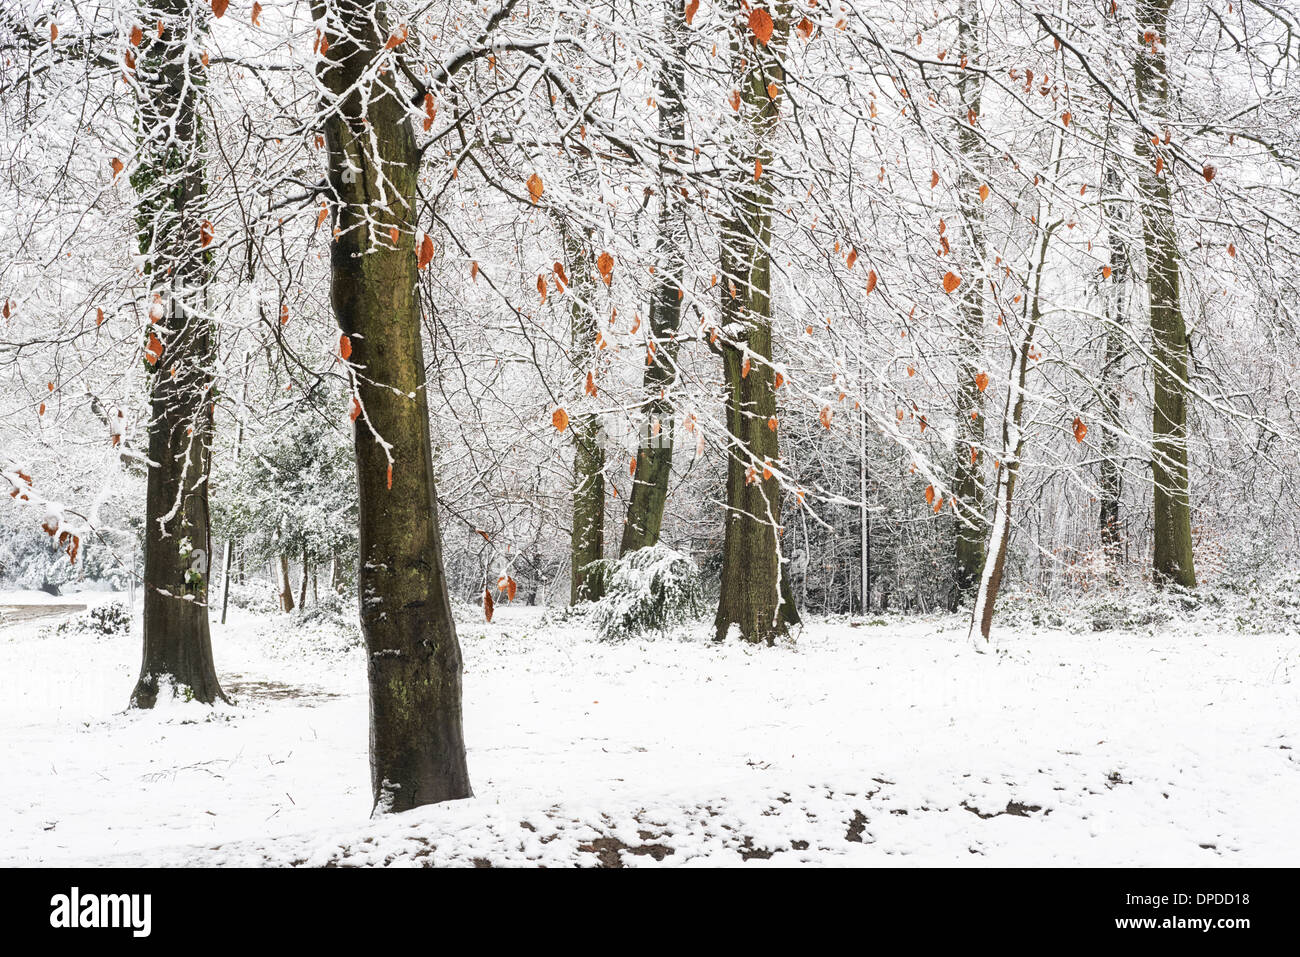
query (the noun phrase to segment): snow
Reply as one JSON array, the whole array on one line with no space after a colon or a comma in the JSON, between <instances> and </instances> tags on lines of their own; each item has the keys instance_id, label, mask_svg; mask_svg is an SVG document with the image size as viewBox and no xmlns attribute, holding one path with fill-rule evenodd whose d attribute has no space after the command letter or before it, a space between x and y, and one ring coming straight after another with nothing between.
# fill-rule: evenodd
<instances>
[{"instance_id":1,"label":"snow","mask_svg":"<svg viewBox=\"0 0 1300 957\"><path fill-rule=\"evenodd\" d=\"M772 648L713 642L706 622L670 638L602 644L581 621L549 621L540 609L502 604L490 624L463 621L465 726L475 798L370 821L364 656L353 632L232 610L228 626L213 626L216 661L235 707L178 703L153 713L123 711L139 666L139 633L105 638L54 631L55 617L0 626L0 734L7 746L0 788L0 864L685 865L1285 865L1300 854L1293 814L1300 801L1296 636L1227 634L1187 621L1150 633L995 629L993 654L977 654L966 642L968 616L814 620L795 639Z\"/></svg>"}]
</instances>

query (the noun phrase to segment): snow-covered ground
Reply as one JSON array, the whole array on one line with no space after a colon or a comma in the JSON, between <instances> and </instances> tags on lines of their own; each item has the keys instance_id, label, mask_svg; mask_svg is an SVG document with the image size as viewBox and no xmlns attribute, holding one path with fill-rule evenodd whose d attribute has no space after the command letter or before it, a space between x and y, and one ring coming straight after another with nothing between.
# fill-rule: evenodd
<instances>
[{"instance_id":1,"label":"snow-covered ground","mask_svg":"<svg viewBox=\"0 0 1300 957\"><path fill-rule=\"evenodd\" d=\"M177 705L151 713L123 712L138 666L140 637L58 633L51 618L0 626L0 864L523 864L1170 865L1293 865L1300 857L1299 804L1300 642L1294 637L1208 633L1201 625L1144 634L1000 630L995 654L975 654L958 618L813 621L792 644L770 648L711 644L706 629L669 639L600 645L581 623L545 623L539 610L501 606L492 624L464 623L466 737L476 797L370 823L364 655L339 629L295 627L279 616L257 617L232 609L231 625L213 628L217 666L238 707Z\"/></svg>"}]
</instances>

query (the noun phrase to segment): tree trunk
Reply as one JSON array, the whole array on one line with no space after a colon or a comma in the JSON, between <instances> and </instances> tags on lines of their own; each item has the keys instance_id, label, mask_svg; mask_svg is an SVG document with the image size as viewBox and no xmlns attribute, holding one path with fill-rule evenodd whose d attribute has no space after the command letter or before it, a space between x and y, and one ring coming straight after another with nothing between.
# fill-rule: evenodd
<instances>
[{"instance_id":1,"label":"tree trunk","mask_svg":"<svg viewBox=\"0 0 1300 957\"><path fill-rule=\"evenodd\" d=\"M300 613L305 611L308 583L310 573L310 569L307 550L304 546L302 553L302 567L300 588L299 593L298 606Z\"/></svg>"},{"instance_id":2,"label":"tree trunk","mask_svg":"<svg viewBox=\"0 0 1300 957\"><path fill-rule=\"evenodd\" d=\"M462 661L444 577L435 493L417 281L415 205L420 158L406 107L396 88L393 69L376 69L391 31L383 5L361 0L333 0L325 33L330 45L317 74L330 97L324 108L330 185L337 202L331 251L331 301L340 330L350 338L353 391L363 411L353 424L359 498L359 583L362 629L368 652L371 779L375 813L395 812L426 804L471 796L462 729ZM326 4L312 6L318 22L325 23ZM391 227L400 230L395 244L388 235Z\"/></svg>"},{"instance_id":3,"label":"tree trunk","mask_svg":"<svg viewBox=\"0 0 1300 957\"><path fill-rule=\"evenodd\" d=\"M741 15L731 40L732 63L744 63L740 79L741 123L746 124L733 147L731 181L727 197L733 205L724 220L722 230L722 328L718 343L724 365L729 452L721 592L715 624L715 640L722 640L734 624L745 641L770 643L799 619L779 549L781 485L770 467L779 465L774 368L772 364L771 295L771 222L774 191L770 172L765 178L761 170L772 165L772 134L778 123L778 101L786 83L781 59L788 39L790 3L775 5L774 29L767 47L754 43Z\"/></svg>"},{"instance_id":4,"label":"tree trunk","mask_svg":"<svg viewBox=\"0 0 1300 957\"><path fill-rule=\"evenodd\" d=\"M288 555L281 553L278 558L277 572L281 610L284 614L292 612L295 606L291 584Z\"/></svg>"},{"instance_id":5,"label":"tree trunk","mask_svg":"<svg viewBox=\"0 0 1300 957\"><path fill-rule=\"evenodd\" d=\"M1169 157L1143 134L1138 144L1141 193L1153 358L1153 420L1154 548L1153 579L1157 584L1174 583L1191 589L1196 583L1192 547L1187 449L1187 378L1188 352L1185 321L1181 302L1178 252L1171 193ZM1168 119L1170 96L1165 45L1171 0L1139 0L1136 8L1139 34L1153 33L1156 41L1143 44L1135 65L1135 84L1141 106L1149 115L1164 123ZM1156 173L1156 161L1162 162L1164 172Z\"/></svg>"},{"instance_id":6,"label":"tree trunk","mask_svg":"<svg viewBox=\"0 0 1300 957\"><path fill-rule=\"evenodd\" d=\"M210 367L214 353L206 300L208 256L202 251L205 195L198 112L202 72L196 56L203 43L189 33L198 16L188 0L161 0L159 11L167 16L163 35L145 40L138 60L140 163L131 181L139 196L137 215L141 247L153 293L145 351L150 388L149 461L144 539L143 664L130 701L132 707L153 708L160 694L176 693L208 704L225 697L218 682L212 654L208 610L210 538L208 494L212 416Z\"/></svg>"},{"instance_id":7,"label":"tree trunk","mask_svg":"<svg viewBox=\"0 0 1300 957\"><path fill-rule=\"evenodd\" d=\"M684 74L686 26L679 10L671 4L665 7L664 35L669 51L661 62L657 93L660 138L665 144L659 170L659 201L657 262L649 318L649 336L654 350L648 353L644 375L642 408L646 414L620 548L620 556L659 542L673 459L674 426L670 393L676 378L677 336L681 322L687 239L687 207L681 192L684 180L675 167L685 148Z\"/></svg>"},{"instance_id":8,"label":"tree trunk","mask_svg":"<svg viewBox=\"0 0 1300 957\"><path fill-rule=\"evenodd\" d=\"M1101 450L1098 517L1103 554L1108 578L1112 583L1117 581L1121 555L1120 509L1122 492L1122 477L1119 448L1121 383L1126 352L1124 339L1126 322L1125 309L1129 272L1126 242L1127 215L1124 204L1118 201L1122 184L1114 158L1108 151L1103 174L1105 195L1117 201L1107 202L1102 209L1109 237L1111 275L1103 286L1103 300L1105 304L1105 352L1099 387L1102 412L1106 425L1099 439Z\"/></svg>"},{"instance_id":9,"label":"tree trunk","mask_svg":"<svg viewBox=\"0 0 1300 957\"><path fill-rule=\"evenodd\" d=\"M603 596L603 578L592 564L604 558L605 478L605 452L602 446L598 417L592 412L573 415L570 431L574 447L572 502L570 602L595 601ZM587 233L575 234L573 228L561 222L571 284L569 288L573 356L580 375L587 371L594 376L598 350L596 340L598 323L594 307L596 293L591 238Z\"/></svg>"},{"instance_id":10,"label":"tree trunk","mask_svg":"<svg viewBox=\"0 0 1300 957\"><path fill-rule=\"evenodd\" d=\"M956 404L955 480L953 491L961 506L956 521L955 552L955 582L958 602L972 593L979 582L985 559L984 489L978 453L985 441L985 421L982 391L976 381L982 370L982 343L984 319L982 266L984 251L983 209L978 194L984 178L979 167L984 143L969 120L972 110L978 123L981 97L981 79L971 71L962 71L957 83L963 113L957 134L960 156L965 160L957 180L970 282L964 283L959 305ZM959 57L978 62L978 4L967 4L958 25Z\"/></svg>"},{"instance_id":11,"label":"tree trunk","mask_svg":"<svg viewBox=\"0 0 1300 957\"><path fill-rule=\"evenodd\" d=\"M1050 243L1052 227L1042 228L1043 211L1040 206L1038 219L1042 233L1038 260L1030 302L1030 315L1019 347L1013 356L1013 384L1008 388L1006 408L1003 417L1001 460L996 468L995 507L986 559L972 613L972 630L977 625L986 644L989 640L995 604L1004 575L1011 530L1011 510L1025 443L1023 428L1025 396L1029 357L1041 316L1041 283Z\"/></svg>"}]
</instances>

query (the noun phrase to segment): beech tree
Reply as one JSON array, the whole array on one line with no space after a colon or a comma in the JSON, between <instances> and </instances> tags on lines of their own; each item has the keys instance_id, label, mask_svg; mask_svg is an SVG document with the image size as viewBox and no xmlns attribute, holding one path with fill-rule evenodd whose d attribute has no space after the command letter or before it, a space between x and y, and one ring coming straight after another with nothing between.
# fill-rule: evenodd
<instances>
[{"instance_id":1,"label":"beech tree","mask_svg":"<svg viewBox=\"0 0 1300 957\"><path fill-rule=\"evenodd\" d=\"M354 437L359 507L359 585L370 691L371 782L376 812L395 812L425 804L471 796L462 725L462 660L444 575L429 428L429 413L417 279L417 254L430 267L431 255L416 250L431 240L422 232L416 198L420 157L406 104L393 77L402 37L379 5L361 0L332 0L314 5L325 48L317 69L328 99L323 110L335 234L330 250L330 296L355 402Z\"/></svg>"},{"instance_id":2,"label":"beech tree","mask_svg":"<svg viewBox=\"0 0 1300 957\"><path fill-rule=\"evenodd\" d=\"M1139 167L1151 331L1154 391L1152 461L1154 516L1153 572L1157 583L1165 581L1191 588L1196 584L1192 544L1187 442L1187 336L1180 284L1180 263L1166 155L1161 149L1159 129L1168 121L1170 93L1166 44L1172 0L1138 0L1136 12L1143 45L1134 65L1134 82L1140 105L1151 114L1156 132L1144 128L1139 136L1138 155L1147 161Z\"/></svg>"},{"instance_id":3,"label":"beech tree","mask_svg":"<svg viewBox=\"0 0 1300 957\"><path fill-rule=\"evenodd\" d=\"M790 4L777 4L774 16L757 7L747 17L739 7L731 33L731 54L737 73L739 107L728 176L736 185L722 230L721 277L724 284L719 342L727 388L726 419L729 436L721 591L715 625L715 639L722 640L734 624L745 641L769 643L799 620L779 546L781 491L776 394L778 373L773 365L771 281L773 135L780 121L779 102L786 79L782 58L790 32Z\"/></svg>"}]
</instances>

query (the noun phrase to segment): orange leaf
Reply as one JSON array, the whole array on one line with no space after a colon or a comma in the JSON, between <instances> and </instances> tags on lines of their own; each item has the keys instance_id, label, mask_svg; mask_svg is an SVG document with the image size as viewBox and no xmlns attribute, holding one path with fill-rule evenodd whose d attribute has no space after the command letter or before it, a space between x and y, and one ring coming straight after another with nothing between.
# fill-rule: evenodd
<instances>
[{"instance_id":1,"label":"orange leaf","mask_svg":"<svg viewBox=\"0 0 1300 957\"><path fill-rule=\"evenodd\" d=\"M729 97L729 101L734 111L739 111L741 103L741 98L738 90L733 90Z\"/></svg>"},{"instance_id":2,"label":"orange leaf","mask_svg":"<svg viewBox=\"0 0 1300 957\"><path fill-rule=\"evenodd\" d=\"M200 227L200 236L201 246L206 247L213 241L214 235L214 229L213 225L210 221L204 220Z\"/></svg>"},{"instance_id":3,"label":"orange leaf","mask_svg":"<svg viewBox=\"0 0 1300 957\"><path fill-rule=\"evenodd\" d=\"M1071 113L1067 111L1063 113L1061 118L1064 126L1068 128L1070 124L1071 118Z\"/></svg>"},{"instance_id":4,"label":"orange leaf","mask_svg":"<svg viewBox=\"0 0 1300 957\"><path fill-rule=\"evenodd\" d=\"M130 34L130 45L133 47L138 47L143 39L143 33L142 28L138 25L134 25Z\"/></svg>"},{"instance_id":5,"label":"orange leaf","mask_svg":"<svg viewBox=\"0 0 1300 957\"><path fill-rule=\"evenodd\" d=\"M846 261L846 266L851 269L854 265L857 259L857 254L855 249L852 249L848 255Z\"/></svg>"},{"instance_id":6,"label":"orange leaf","mask_svg":"<svg viewBox=\"0 0 1300 957\"><path fill-rule=\"evenodd\" d=\"M809 39L814 31L815 26L807 17L803 17L796 26L796 30L801 37L805 40Z\"/></svg>"},{"instance_id":7,"label":"orange leaf","mask_svg":"<svg viewBox=\"0 0 1300 957\"><path fill-rule=\"evenodd\" d=\"M263 9L260 3L256 2L253 5L251 15L251 23L256 26L259 24L260 15Z\"/></svg>"},{"instance_id":8,"label":"orange leaf","mask_svg":"<svg viewBox=\"0 0 1300 957\"><path fill-rule=\"evenodd\" d=\"M763 170L761 160L756 160L754 170L754 180L757 181L761 177Z\"/></svg>"},{"instance_id":9,"label":"orange leaf","mask_svg":"<svg viewBox=\"0 0 1300 957\"><path fill-rule=\"evenodd\" d=\"M517 584L513 577L507 576L506 579L506 591L508 601L513 601L517 590Z\"/></svg>"},{"instance_id":10,"label":"orange leaf","mask_svg":"<svg viewBox=\"0 0 1300 957\"><path fill-rule=\"evenodd\" d=\"M105 317L102 308L97 308L96 313L96 323L97 327L102 325Z\"/></svg>"},{"instance_id":11,"label":"orange leaf","mask_svg":"<svg viewBox=\"0 0 1300 957\"><path fill-rule=\"evenodd\" d=\"M113 178L116 179L119 174L123 171L124 165L121 160L115 157L110 161L110 165L113 171Z\"/></svg>"},{"instance_id":12,"label":"orange leaf","mask_svg":"<svg viewBox=\"0 0 1300 957\"><path fill-rule=\"evenodd\" d=\"M322 202L316 221L316 228L319 228L328 216L328 209L326 204Z\"/></svg>"},{"instance_id":13,"label":"orange leaf","mask_svg":"<svg viewBox=\"0 0 1300 957\"><path fill-rule=\"evenodd\" d=\"M990 190L988 184L982 184L979 189L980 202L985 202L990 194Z\"/></svg>"},{"instance_id":14,"label":"orange leaf","mask_svg":"<svg viewBox=\"0 0 1300 957\"><path fill-rule=\"evenodd\" d=\"M476 282L479 271L479 267L477 261L471 262L471 275L472 281Z\"/></svg>"},{"instance_id":15,"label":"orange leaf","mask_svg":"<svg viewBox=\"0 0 1300 957\"><path fill-rule=\"evenodd\" d=\"M146 361L151 365L156 365L163 353L164 349L163 344L155 334L151 332L146 346L145 355Z\"/></svg>"},{"instance_id":16,"label":"orange leaf","mask_svg":"<svg viewBox=\"0 0 1300 957\"><path fill-rule=\"evenodd\" d=\"M684 11L685 21L687 25L691 25L694 17L698 11L701 0L691 0L687 4Z\"/></svg>"},{"instance_id":17,"label":"orange leaf","mask_svg":"<svg viewBox=\"0 0 1300 957\"><path fill-rule=\"evenodd\" d=\"M1214 178L1216 174L1216 170L1214 166L1207 164L1203 167L1203 177L1207 183L1211 182Z\"/></svg>"},{"instance_id":18,"label":"orange leaf","mask_svg":"<svg viewBox=\"0 0 1300 957\"><path fill-rule=\"evenodd\" d=\"M393 478L393 468L391 462L387 467L387 474L386 478L387 482L387 488L391 490L392 486Z\"/></svg>"},{"instance_id":19,"label":"orange leaf","mask_svg":"<svg viewBox=\"0 0 1300 957\"><path fill-rule=\"evenodd\" d=\"M544 305L547 299L548 289L544 275L538 275L537 280L536 287L540 296L541 304Z\"/></svg>"},{"instance_id":20,"label":"orange leaf","mask_svg":"<svg viewBox=\"0 0 1300 957\"><path fill-rule=\"evenodd\" d=\"M533 173L527 181L527 187L530 197L532 203L536 204L540 199L544 191L544 185L542 180L537 173Z\"/></svg>"},{"instance_id":21,"label":"orange leaf","mask_svg":"<svg viewBox=\"0 0 1300 957\"><path fill-rule=\"evenodd\" d=\"M561 285L561 292L563 286L569 284L569 278L568 278L563 264L559 262L555 262L553 266L553 270Z\"/></svg>"},{"instance_id":22,"label":"orange leaf","mask_svg":"<svg viewBox=\"0 0 1300 957\"><path fill-rule=\"evenodd\" d=\"M936 491L933 485L928 485L925 491L925 498L928 505L932 505L936 497Z\"/></svg>"},{"instance_id":23,"label":"orange leaf","mask_svg":"<svg viewBox=\"0 0 1300 957\"><path fill-rule=\"evenodd\" d=\"M434 245L430 236L426 232L421 243L418 256L418 269L422 270L428 266L432 259L434 254Z\"/></svg>"},{"instance_id":24,"label":"orange leaf","mask_svg":"<svg viewBox=\"0 0 1300 957\"><path fill-rule=\"evenodd\" d=\"M211 7L213 13L216 18L221 18L226 11L229 5L229 0L212 0Z\"/></svg>"},{"instance_id":25,"label":"orange leaf","mask_svg":"<svg viewBox=\"0 0 1300 957\"><path fill-rule=\"evenodd\" d=\"M350 414L350 419L353 423L358 419L362 412L362 408L357 398L353 397L352 402L352 406Z\"/></svg>"},{"instance_id":26,"label":"orange leaf","mask_svg":"<svg viewBox=\"0 0 1300 957\"><path fill-rule=\"evenodd\" d=\"M602 278L607 286L611 285L614 262L612 255L607 251L603 251L597 259L597 268Z\"/></svg>"},{"instance_id":27,"label":"orange leaf","mask_svg":"<svg viewBox=\"0 0 1300 957\"><path fill-rule=\"evenodd\" d=\"M1112 274L1112 269L1109 265L1105 265L1102 269L1103 278L1109 279Z\"/></svg>"},{"instance_id":28,"label":"orange leaf","mask_svg":"<svg viewBox=\"0 0 1300 957\"><path fill-rule=\"evenodd\" d=\"M875 289L878 281L877 273L872 269L869 273L866 285L866 293L869 294Z\"/></svg>"},{"instance_id":29,"label":"orange leaf","mask_svg":"<svg viewBox=\"0 0 1300 957\"><path fill-rule=\"evenodd\" d=\"M1077 443L1082 443L1088 432L1088 428L1081 418L1077 417L1073 420L1072 427L1073 434Z\"/></svg>"},{"instance_id":30,"label":"orange leaf","mask_svg":"<svg viewBox=\"0 0 1300 957\"><path fill-rule=\"evenodd\" d=\"M936 188L940 181L939 173L938 175L937 171L932 170L931 185L931 189Z\"/></svg>"},{"instance_id":31,"label":"orange leaf","mask_svg":"<svg viewBox=\"0 0 1300 957\"><path fill-rule=\"evenodd\" d=\"M339 343L339 354L343 360L349 359L352 353L352 345L350 337L345 334L340 336Z\"/></svg>"},{"instance_id":32,"label":"orange leaf","mask_svg":"<svg viewBox=\"0 0 1300 957\"><path fill-rule=\"evenodd\" d=\"M486 622L490 623L493 617L494 605L490 590L485 588L483 596L483 608Z\"/></svg>"},{"instance_id":33,"label":"orange leaf","mask_svg":"<svg viewBox=\"0 0 1300 957\"><path fill-rule=\"evenodd\" d=\"M777 417L773 416L768 419L767 425L770 431L776 432L778 427L778 422Z\"/></svg>"},{"instance_id":34,"label":"orange leaf","mask_svg":"<svg viewBox=\"0 0 1300 957\"><path fill-rule=\"evenodd\" d=\"M385 46L385 50L392 50L406 41L408 37L408 27L404 24L400 24L398 29L392 33L386 42Z\"/></svg>"},{"instance_id":35,"label":"orange leaf","mask_svg":"<svg viewBox=\"0 0 1300 957\"><path fill-rule=\"evenodd\" d=\"M567 429L569 422L569 418L566 411L561 406L554 411L552 418L552 425L557 431L562 433Z\"/></svg>"},{"instance_id":36,"label":"orange leaf","mask_svg":"<svg viewBox=\"0 0 1300 957\"><path fill-rule=\"evenodd\" d=\"M751 359L747 356L743 362L741 370L741 377L746 378L750 372L751 366Z\"/></svg>"},{"instance_id":37,"label":"orange leaf","mask_svg":"<svg viewBox=\"0 0 1300 957\"><path fill-rule=\"evenodd\" d=\"M962 278L950 270L944 275L942 283L944 291L950 294L962 283Z\"/></svg>"},{"instance_id":38,"label":"orange leaf","mask_svg":"<svg viewBox=\"0 0 1300 957\"><path fill-rule=\"evenodd\" d=\"M634 477L636 472L637 466L637 457L632 457L629 462L629 474Z\"/></svg>"},{"instance_id":39,"label":"orange leaf","mask_svg":"<svg viewBox=\"0 0 1300 957\"><path fill-rule=\"evenodd\" d=\"M1235 258L1237 251L1234 243L1228 243L1227 251L1231 258Z\"/></svg>"},{"instance_id":40,"label":"orange leaf","mask_svg":"<svg viewBox=\"0 0 1300 957\"><path fill-rule=\"evenodd\" d=\"M289 309L287 303L282 303L280 309L280 325L287 325L289 318Z\"/></svg>"},{"instance_id":41,"label":"orange leaf","mask_svg":"<svg viewBox=\"0 0 1300 957\"><path fill-rule=\"evenodd\" d=\"M782 373L778 372L775 374L774 387L776 389L781 389L785 382L785 379Z\"/></svg>"},{"instance_id":42,"label":"orange leaf","mask_svg":"<svg viewBox=\"0 0 1300 957\"><path fill-rule=\"evenodd\" d=\"M833 416L833 412L829 406L824 406L819 415L819 420L822 426L827 429L830 429Z\"/></svg>"},{"instance_id":43,"label":"orange leaf","mask_svg":"<svg viewBox=\"0 0 1300 957\"><path fill-rule=\"evenodd\" d=\"M765 46L769 43L774 29L774 24L771 16L764 8L756 8L749 14L748 23L749 27L754 34L759 43Z\"/></svg>"},{"instance_id":44,"label":"orange leaf","mask_svg":"<svg viewBox=\"0 0 1300 957\"><path fill-rule=\"evenodd\" d=\"M984 392L986 390L989 380L987 373L981 372L976 375L974 380L977 387L980 392Z\"/></svg>"},{"instance_id":45,"label":"orange leaf","mask_svg":"<svg viewBox=\"0 0 1300 957\"><path fill-rule=\"evenodd\" d=\"M587 374L587 378L585 390L588 395L595 397L599 394L596 386L593 372L589 371Z\"/></svg>"}]
</instances>

